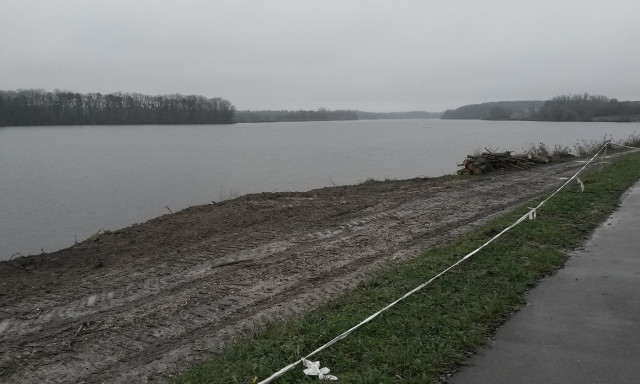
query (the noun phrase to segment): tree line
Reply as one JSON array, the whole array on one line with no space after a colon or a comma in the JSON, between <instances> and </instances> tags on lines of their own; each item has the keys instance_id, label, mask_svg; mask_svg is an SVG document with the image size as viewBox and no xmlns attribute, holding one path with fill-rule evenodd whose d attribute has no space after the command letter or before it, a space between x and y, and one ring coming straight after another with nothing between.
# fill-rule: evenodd
<instances>
[{"instance_id":1,"label":"tree line","mask_svg":"<svg viewBox=\"0 0 640 384\"><path fill-rule=\"evenodd\" d=\"M256 111L237 111L235 115L235 121L241 123L266 122L288 122L311 121L328 121L351 120L397 119L420 119L439 118L442 113L436 113L423 111L401 112L390 112L386 113L374 112L367 112L356 110L329 110L321 108L317 110L302 110L294 111L284 110L274 111L270 110Z\"/></svg>"},{"instance_id":2,"label":"tree line","mask_svg":"<svg viewBox=\"0 0 640 384\"><path fill-rule=\"evenodd\" d=\"M640 101L620 101L599 95L592 95L585 93L583 94L558 96L545 102L541 109L537 112L535 116L537 120L560 121L628 121L640 119Z\"/></svg>"},{"instance_id":3,"label":"tree line","mask_svg":"<svg viewBox=\"0 0 640 384\"><path fill-rule=\"evenodd\" d=\"M442 119L473 119L494 120L509 119L513 116L520 119L532 117L534 111L539 110L544 102L537 100L527 100L525 101L507 101L489 102L478 104L465 105L455 109L446 110L442 116Z\"/></svg>"},{"instance_id":4,"label":"tree line","mask_svg":"<svg viewBox=\"0 0 640 384\"><path fill-rule=\"evenodd\" d=\"M170 95L152 96L133 93L113 93L109 94L93 93L87 94L57 90L50 92L38 89L12 91L0 91L0 126L63 125L111 125L156 124L227 124L233 122L235 107L228 101L222 98L207 98L203 96L174 94Z\"/></svg>"},{"instance_id":5,"label":"tree line","mask_svg":"<svg viewBox=\"0 0 640 384\"><path fill-rule=\"evenodd\" d=\"M295 111L283 110L241 111L237 111L235 115L235 121L239 123L274 122L291 122L314 121L359 120L354 111L346 110L337 110L333 111L322 108L316 110L299 110Z\"/></svg>"},{"instance_id":6,"label":"tree line","mask_svg":"<svg viewBox=\"0 0 640 384\"><path fill-rule=\"evenodd\" d=\"M603 96L585 93L573 95L562 95L543 102L534 100L524 101L504 101L467 105L454 109L445 111L442 117L444 119L473 119L496 120L523 120L546 121L640 121L640 101L620 101Z\"/></svg>"},{"instance_id":7,"label":"tree line","mask_svg":"<svg viewBox=\"0 0 640 384\"><path fill-rule=\"evenodd\" d=\"M442 112L415 111L403 112L375 112L355 111L355 112L359 119L364 120L392 119L436 119L442 116Z\"/></svg>"}]
</instances>

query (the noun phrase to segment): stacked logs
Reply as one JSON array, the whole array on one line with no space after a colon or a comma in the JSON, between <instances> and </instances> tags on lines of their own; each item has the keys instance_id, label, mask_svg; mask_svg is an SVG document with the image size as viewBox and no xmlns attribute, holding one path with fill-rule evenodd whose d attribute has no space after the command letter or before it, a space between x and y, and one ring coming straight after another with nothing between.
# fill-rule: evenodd
<instances>
[{"instance_id":1,"label":"stacked logs","mask_svg":"<svg viewBox=\"0 0 640 384\"><path fill-rule=\"evenodd\" d=\"M502 169L505 170L521 170L530 168L538 165L551 162L551 158L528 153L512 155L510 151L498 153L487 150L478 156L471 155L467 155L467 157L460 166L465 167L456 172L460 175L477 175Z\"/></svg>"}]
</instances>

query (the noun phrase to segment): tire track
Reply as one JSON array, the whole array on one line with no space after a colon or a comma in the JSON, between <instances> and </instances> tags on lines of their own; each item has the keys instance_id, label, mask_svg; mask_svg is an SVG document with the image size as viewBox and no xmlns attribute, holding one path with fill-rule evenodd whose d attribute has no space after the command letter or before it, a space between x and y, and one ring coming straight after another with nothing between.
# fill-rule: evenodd
<instances>
[{"instance_id":1,"label":"tire track","mask_svg":"<svg viewBox=\"0 0 640 384\"><path fill-rule=\"evenodd\" d=\"M469 179L418 180L348 187L337 187L303 193L251 195L217 207L197 207L82 243L77 250L48 255L49 260L32 259L31 263L0 264L0 275L33 280L35 288L22 297L15 293L0 291L0 379L16 383L129 382L164 381L173 373L219 349L234 338L278 318L314 308L359 283L388 264L408 259L429 248L450 240L459 234L557 185L557 179L582 165L563 163L524 172ZM105 263L119 264L117 268L90 267L104 262L94 255L111 255ZM78 270L68 281L58 279L70 270ZM79 269L74 266L83 255L89 261ZM39 293L36 281L50 292Z\"/></svg>"}]
</instances>

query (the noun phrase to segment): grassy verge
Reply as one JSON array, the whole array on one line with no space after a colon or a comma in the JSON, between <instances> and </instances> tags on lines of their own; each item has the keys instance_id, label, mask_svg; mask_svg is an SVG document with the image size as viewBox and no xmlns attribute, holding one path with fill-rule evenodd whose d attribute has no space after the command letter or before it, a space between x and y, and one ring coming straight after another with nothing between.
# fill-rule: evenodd
<instances>
[{"instance_id":1,"label":"grassy verge","mask_svg":"<svg viewBox=\"0 0 640 384\"><path fill-rule=\"evenodd\" d=\"M525 221L470 259L423 290L408 298L349 336L314 357L346 383L435 383L443 375L455 369L468 355L486 342L488 335L522 303L522 295L542 277L562 266L566 259L566 250L580 245L593 229L615 209L622 193L640 177L640 154L631 154L618 159L611 165L582 178L586 186L582 193L575 183L557 195L541 208L536 221ZM438 249L429 252L403 265L385 272L319 309L283 322L275 323L238 342L206 363L187 372L174 382L179 383L251 383L267 377L284 366L300 358L433 276L486 241L526 212L526 207L536 202L530 202L519 209ZM277 383L317 382L317 378L306 378L300 366L277 379Z\"/></svg>"}]
</instances>

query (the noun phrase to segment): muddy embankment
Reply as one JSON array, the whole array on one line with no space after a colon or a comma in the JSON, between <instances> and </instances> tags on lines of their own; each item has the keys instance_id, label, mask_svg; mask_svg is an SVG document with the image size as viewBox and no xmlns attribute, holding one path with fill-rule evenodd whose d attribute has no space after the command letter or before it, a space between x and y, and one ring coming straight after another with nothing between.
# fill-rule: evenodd
<instances>
[{"instance_id":1,"label":"muddy embankment","mask_svg":"<svg viewBox=\"0 0 640 384\"><path fill-rule=\"evenodd\" d=\"M327 188L301 193L276 193L249 195L219 204L194 207L113 232L103 233L73 247L50 254L27 257L0 263L0 382L43 383L162 382L257 325L274 318L313 308L356 284L387 263L405 260L427 249L443 243L501 213L562 184L562 178L569 177L584 164L572 161L547 165L521 172L497 173L472 178L444 177Z\"/></svg>"}]
</instances>

